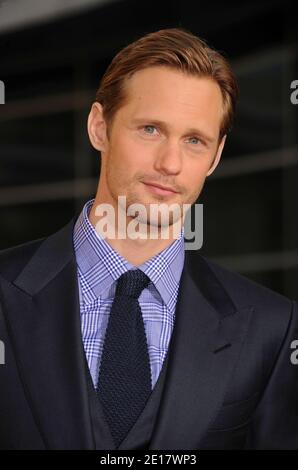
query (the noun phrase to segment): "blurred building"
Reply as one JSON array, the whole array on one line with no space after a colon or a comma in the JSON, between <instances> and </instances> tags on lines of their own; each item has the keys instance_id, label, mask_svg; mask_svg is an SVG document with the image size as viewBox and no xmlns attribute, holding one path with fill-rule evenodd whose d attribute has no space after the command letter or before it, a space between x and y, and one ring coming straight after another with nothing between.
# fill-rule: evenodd
<instances>
[{"instance_id":1,"label":"blurred building","mask_svg":"<svg viewBox=\"0 0 298 470\"><path fill-rule=\"evenodd\" d=\"M0 3L0 79L5 85L5 104L0 106L0 249L53 233L81 209L85 201L94 196L100 168L99 155L91 147L86 130L87 116L101 77L112 58L122 47L146 33L167 27L184 27L206 40L210 45L223 52L232 63L239 81L241 93L234 130L228 139L220 165L206 183L199 201L204 204L204 244L201 252L226 266L293 298L298 299L298 219L296 205L298 198L298 155L297 136L298 106L290 103L291 82L298 78L297 17L294 13L294 2L281 1L235 2L171 0L148 2L103 0L65 1L11 0Z\"/></svg>"}]
</instances>

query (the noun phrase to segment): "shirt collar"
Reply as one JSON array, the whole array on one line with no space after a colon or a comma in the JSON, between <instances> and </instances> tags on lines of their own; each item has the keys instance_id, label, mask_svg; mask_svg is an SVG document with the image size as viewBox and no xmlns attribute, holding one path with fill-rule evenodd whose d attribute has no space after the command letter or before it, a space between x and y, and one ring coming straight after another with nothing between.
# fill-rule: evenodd
<instances>
[{"instance_id":1,"label":"shirt collar","mask_svg":"<svg viewBox=\"0 0 298 470\"><path fill-rule=\"evenodd\" d=\"M75 224L73 235L74 246L77 263L82 277L81 290L84 297L84 301L88 303L93 301L102 295L104 291L108 290L115 281L125 272L130 269L136 268L131 264L116 251L110 245L95 229L89 220L89 213L95 199L87 201ZM180 279L184 263L185 252L184 251L184 229L182 228L179 238L175 239L171 244L162 251L138 267L148 276L157 290L165 304L170 307L171 303L175 302L177 296Z\"/></svg>"}]
</instances>

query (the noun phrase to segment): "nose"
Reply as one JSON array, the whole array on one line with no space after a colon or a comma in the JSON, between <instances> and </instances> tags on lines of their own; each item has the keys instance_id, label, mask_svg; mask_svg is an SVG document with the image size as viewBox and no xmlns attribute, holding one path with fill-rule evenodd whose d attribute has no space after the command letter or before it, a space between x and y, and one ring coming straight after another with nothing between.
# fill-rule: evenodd
<instances>
[{"instance_id":1,"label":"nose","mask_svg":"<svg viewBox=\"0 0 298 470\"><path fill-rule=\"evenodd\" d=\"M167 140L160 144L154 164L155 170L163 174L168 175L176 175L180 173L182 168L182 151L177 142Z\"/></svg>"}]
</instances>

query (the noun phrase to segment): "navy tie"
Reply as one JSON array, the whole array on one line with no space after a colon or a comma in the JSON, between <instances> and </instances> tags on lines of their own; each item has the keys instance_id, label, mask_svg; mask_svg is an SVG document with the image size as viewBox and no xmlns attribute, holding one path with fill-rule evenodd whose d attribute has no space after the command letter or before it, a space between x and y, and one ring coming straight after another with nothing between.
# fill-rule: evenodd
<instances>
[{"instance_id":1,"label":"navy tie","mask_svg":"<svg viewBox=\"0 0 298 470\"><path fill-rule=\"evenodd\" d=\"M118 447L133 425L144 408L151 392L151 371L145 330L141 311L138 300L144 288L148 286L150 279L140 269L126 271L118 280L114 300L112 305L103 348L98 387L98 394L103 407L104 413L116 446Z\"/></svg>"}]
</instances>

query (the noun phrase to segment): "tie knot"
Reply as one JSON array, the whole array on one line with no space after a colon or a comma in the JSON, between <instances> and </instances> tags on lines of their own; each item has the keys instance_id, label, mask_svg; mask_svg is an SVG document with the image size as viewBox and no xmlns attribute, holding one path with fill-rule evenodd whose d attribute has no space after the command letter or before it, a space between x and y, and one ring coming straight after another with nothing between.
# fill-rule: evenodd
<instances>
[{"instance_id":1,"label":"tie knot","mask_svg":"<svg viewBox=\"0 0 298 470\"><path fill-rule=\"evenodd\" d=\"M124 295L138 299L143 289L147 287L150 282L149 277L142 271L138 269L130 270L122 274L119 278L117 284L116 295L119 294Z\"/></svg>"}]
</instances>

